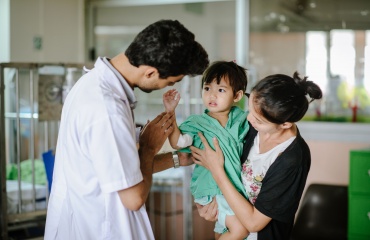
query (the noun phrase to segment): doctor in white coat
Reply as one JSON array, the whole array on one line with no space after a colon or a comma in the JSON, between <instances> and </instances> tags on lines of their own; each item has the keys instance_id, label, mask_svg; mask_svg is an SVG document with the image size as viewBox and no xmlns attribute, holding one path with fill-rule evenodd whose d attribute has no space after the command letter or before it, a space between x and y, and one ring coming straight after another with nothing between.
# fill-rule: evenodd
<instances>
[{"instance_id":1,"label":"doctor in white coat","mask_svg":"<svg viewBox=\"0 0 370 240\"><path fill-rule=\"evenodd\" d=\"M146 92L174 85L186 75L201 75L209 63L208 56L204 49L195 39L193 34L177 21L169 20L161 20L150 25L140 32L125 52L118 55L111 59L99 57L91 71L82 76L69 93L64 103L57 145L52 188L48 206L45 234L45 239L81 240L102 239L126 239L139 240L154 239L153 234L145 207L145 203L152 183L152 173L175 166L192 164L191 159L186 156L169 153L156 155L171 132L174 119L173 113L162 113L145 126L141 132L136 131L133 110L137 104L133 89L137 87Z\"/></svg>"}]
</instances>

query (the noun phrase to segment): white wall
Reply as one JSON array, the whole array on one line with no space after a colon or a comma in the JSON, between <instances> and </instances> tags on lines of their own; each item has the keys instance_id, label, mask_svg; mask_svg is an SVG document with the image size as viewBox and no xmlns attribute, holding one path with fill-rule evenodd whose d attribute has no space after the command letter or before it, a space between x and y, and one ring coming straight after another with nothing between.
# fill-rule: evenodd
<instances>
[{"instance_id":1,"label":"white wall","mask_svg":"<svg viewBox=\"0 0 370 240\"><path fill-rule=\"evenodd\" d=\"M10 16L9 12L10 6L9 0L0 0L0 51L0 62L5 62L9 61L10 57L10 51L9 44L10 40L8 36L10 35L10 26L9 19L10 21Z\"/></svg>"},{"instance_id":2,"label":"white wall","mask_svg":"<svg viewBox=\"0 0 370 240\"><path fill-rule=\"evenodd\" d=\"M370 124L354 123L339 123L317 122L299 122L298 124L301 134L309 146L311 151L311 169L307 181L306 187L312 183L321 183L339 185L348 185L349 181L349 156L351 150L364 149L370 149Z\"/></svg>"},{"instance_id":3,"label":"white wall","mask_svg":"<svg viewBox=\"0 0 370 240\"><path fill-rule=\"evenodd\" d=\"M107 8L99 7L97 11L96 25L105 26L146 26L153 22L163 19L175 19L180 21L186 27L195 34L196 38L206 49L212 61L218 59L225 57L221 55L226 51L222 51L220 44L221 36L226 32L231 32L235 34L235 1L227 1L225 2L218 2L204 3L200 4L201 12L197 13L187 9L185 4L175 4L151 6L142 6L134 7L130 6L122 7L111 7ZM226 57L231 58L226 60L235 60L235 38L226 46L222 48L227 48L229 53Z\"/></svg>"},{"instance_id":4,"label":"white wall","mask_svg":"<svg viewBox=\"0 0 370 240\"><path fill-rule=\"evenodd\" d=\"M2 34L1 52L9 50L9 56L1 57L1 61L24 62L84 62L84 37L85 33L84 12L84 0L55 0L51 1L45 0L0 0L9 3L8 11L9 17L9 24L4 24L10 26L9 33ZM39 50L34 48L34 37L41 37L42 41L42 46ZM3 7L4 3L0 6Z\"/></svg>"}]
</instances>

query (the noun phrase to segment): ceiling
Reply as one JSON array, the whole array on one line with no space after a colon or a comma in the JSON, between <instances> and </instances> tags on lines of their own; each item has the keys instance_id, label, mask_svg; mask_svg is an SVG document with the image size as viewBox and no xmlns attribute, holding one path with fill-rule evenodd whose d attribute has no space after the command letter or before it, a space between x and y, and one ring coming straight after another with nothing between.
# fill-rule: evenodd
<instances>
[{"instance_id":1,"label":"ceiling","mask_svg":"<svg viewBox=\"0 0 370 240\"><path fill-rule=\"evenodd\" d=\"M290 31L326 30L337 29L370 30L370 0L251 0L251 6L250 11L251 31L269 31L274 30L283 32Z\"/></svg>"},{"instance_id":2,"label":"ceiling","mask_svg":"<svg viewBox=\"0 0 370 240\"><path fill-rule=\"evenodd\" d=\"M305 31L312 31L314 30L327 31L334 29L370 30L370 0L249 0L250 6L250 31L278 31L282 32ZM236 2L236 0L89 0L90 4L97 6L142 6L172 4L182 4L187 3L194 8L202 8L202 3L209 2Z\"/></svg>"}]
</instances>

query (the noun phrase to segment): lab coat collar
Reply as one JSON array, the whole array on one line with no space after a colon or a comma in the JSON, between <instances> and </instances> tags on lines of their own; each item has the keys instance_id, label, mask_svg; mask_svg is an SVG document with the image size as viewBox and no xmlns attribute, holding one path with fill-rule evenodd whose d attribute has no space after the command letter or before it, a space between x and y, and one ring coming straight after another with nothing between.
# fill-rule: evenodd
<instances>
[{"instance_id":1,"label":"lab coat collar","mask_svg":"<svg viewBox=\"0 0 370 240\"><path fill-rule=\"evenodd\" d=\"M109 61L110 61L110 59L105 57L99 57L95 63L94 67L104 72L103 76L107 76L105 75L108 74L108 78L114 78L113 76L109 76L110 75L114 75L119 81L123 91L124 91L126 96L127 96L130 106L132 110L136 108L137 102L136 97L133 90L121 74L113 67ZM121 91L121 89L115 88L117 91Z\"/></svg>"}]
</instances>

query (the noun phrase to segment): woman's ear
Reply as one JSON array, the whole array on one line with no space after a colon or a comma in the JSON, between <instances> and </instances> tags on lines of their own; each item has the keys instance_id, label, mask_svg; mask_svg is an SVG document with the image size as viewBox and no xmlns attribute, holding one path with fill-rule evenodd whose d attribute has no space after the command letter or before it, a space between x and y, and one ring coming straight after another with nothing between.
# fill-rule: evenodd
<instances>
[{"instance_id":1,"label":"woman's ear","mask_svg":"<svg viewBox=\"0 0 370 240\"><path fill-rule=\"evenodd\" d=\"M289 122L283 122L285 123L281 124L281 127L284 129L288 129L292 127L293 125L293 123Z\"/></svg>"},{"instance_id":2,"label":"woman's ear","mask_svg":"<svg viewBox=\"0 0 370 240\"><path fill-rule=\"evenodd\" d=\"M234 98L234 102L237 102L241 100L244 95L244 92L241 90L240 90L235 94Z\"/></svg>"}]
</instances>

